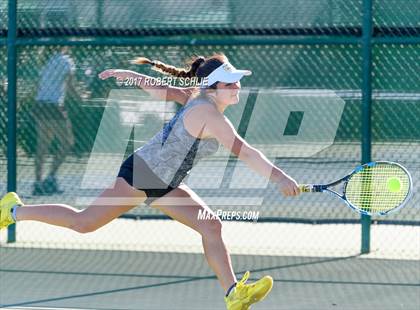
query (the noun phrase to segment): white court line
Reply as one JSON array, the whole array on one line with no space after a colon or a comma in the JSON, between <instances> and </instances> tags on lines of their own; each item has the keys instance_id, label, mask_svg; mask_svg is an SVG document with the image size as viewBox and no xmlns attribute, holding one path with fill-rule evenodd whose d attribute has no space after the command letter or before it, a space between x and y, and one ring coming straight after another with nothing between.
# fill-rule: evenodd
<instances>
[{"instance_id":1,"label":"white court line","mask_svg":"<svg viewBox=\"0 0 420 310\"><path fill-rule=\"evenodd\" d=\"M48 307L10 307L0 307L0 309L19 310L67 310L71 309L80 310L98 310L94 308L80 308L70 307L66 308Z\"/></svg>"}]
</instances>

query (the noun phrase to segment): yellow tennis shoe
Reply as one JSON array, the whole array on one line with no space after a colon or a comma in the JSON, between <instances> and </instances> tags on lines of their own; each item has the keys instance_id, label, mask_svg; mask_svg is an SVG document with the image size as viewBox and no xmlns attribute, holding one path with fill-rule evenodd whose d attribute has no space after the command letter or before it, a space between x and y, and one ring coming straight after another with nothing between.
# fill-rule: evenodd
<instances>
[{"instance_id":1,"label":"yellow tennis shoe","mask_svg":"<svg viewBox=\"0 0 420 310\"><path fill-rule=\"evenodd\" d=\"M236 285L225 299L226 305L228 310L245 310L249 309L250 305L259 301L265 298L271 290L273 286L273 279L269 276L265 276L256 282L248 284L245 284L249 277L250 274L248 270L242 278Z\"/></svg>"},{"instance_id":2,"label":"yellow tennis shoe","mask_svg":"<svg viewBox=\"0 0 420 310\"><path fill-rule=\"evenodd\" d=\"M23 206L23 202L20 199L17 194L13 192L10 192L3 196L3 197L0 201L0 229L5 228L11 224L15 223L15 219L14 221L12 214L12 210L14 206Z\"/></svg>"}]
</instances>

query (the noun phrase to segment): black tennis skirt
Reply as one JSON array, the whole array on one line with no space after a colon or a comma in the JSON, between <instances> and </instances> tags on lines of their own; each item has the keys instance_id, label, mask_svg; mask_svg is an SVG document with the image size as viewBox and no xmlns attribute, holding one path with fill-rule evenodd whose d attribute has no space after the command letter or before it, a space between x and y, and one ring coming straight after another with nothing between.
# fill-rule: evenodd
<instances>
[{"instance_id":1,"label":"black tennis skirt","mask_svg":"<svg viewBox=\"0 0 420 310\"><path fill-rule=\"evenodd\" d=\"M150 204L155 200L165 195L175 189L164 182L157 176L153 172L146 163L141 157L133 154L122 163L117 177L122 177L125 181L133 187L137 189L145 192L147 196L146 204Z\"/></svg>"}]
</instances>

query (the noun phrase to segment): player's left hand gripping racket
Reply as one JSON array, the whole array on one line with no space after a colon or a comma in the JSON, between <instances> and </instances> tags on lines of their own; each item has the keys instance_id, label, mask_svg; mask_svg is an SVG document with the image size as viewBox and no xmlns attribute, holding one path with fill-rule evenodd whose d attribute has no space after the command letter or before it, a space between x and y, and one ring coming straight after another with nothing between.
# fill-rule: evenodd
<instances>
[{"instance_id":1,"label":"player's left hand gripping racket","mask_svg":"<svg viewBox=\"0 0 420 310\"><path fill-rule=\"evenodd\" d=\"M301 192L326 192L331 193L344 200L349 207L362 214L371 215L384 215L397 210L403 207L409 199L412 193L412 179L410 173L401 165L393 162L383 161L369 163L359 166L349 174L341 179L331 183L323 185L308 184L304 185L299 185ZM330 188L342 184L342 194Z\"/></svg>"}]
</instances>

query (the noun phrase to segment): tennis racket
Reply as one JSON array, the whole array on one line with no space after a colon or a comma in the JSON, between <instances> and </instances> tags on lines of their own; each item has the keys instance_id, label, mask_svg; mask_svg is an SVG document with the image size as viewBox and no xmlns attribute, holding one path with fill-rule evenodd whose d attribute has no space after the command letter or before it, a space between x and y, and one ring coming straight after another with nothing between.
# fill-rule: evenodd
<instances>
[{"instance_id":1,"label":"tennis racket","mask_svg":"<svg viewBox=\"0 0 420 310\"><path fill-rule=\"evenodd\" d=\"M310 184L305 184L299 185L301 192L308 193L328 192L344 200L350 208L362 214L371 215L384 215L402 208L410 198L412 193L412 179L410 173L401 165L393 162L383 161L372 162L359 166L350 173L341 179L331 183L322 185ZM330 188L341 185L341 193Z\"/></svg>"}]
</instances>

